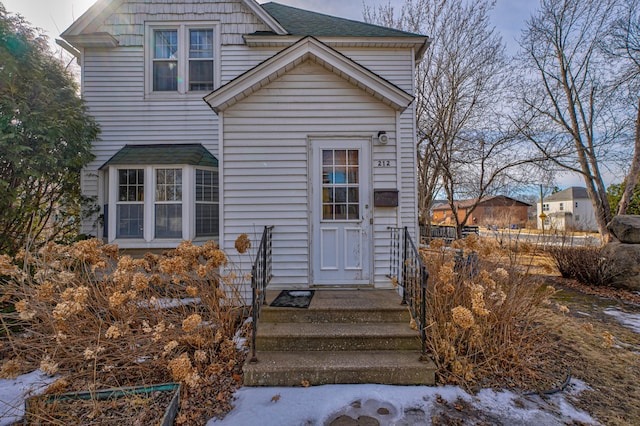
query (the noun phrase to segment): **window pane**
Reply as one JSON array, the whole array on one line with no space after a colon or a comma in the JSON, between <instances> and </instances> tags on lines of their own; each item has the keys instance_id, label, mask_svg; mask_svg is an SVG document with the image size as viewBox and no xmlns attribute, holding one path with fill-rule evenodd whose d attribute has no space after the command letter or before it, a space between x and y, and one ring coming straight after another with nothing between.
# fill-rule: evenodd
<instances>
[{"instance_id":1,"label":"window pane","mask_svg":"<svg viewBox=\"0 0 640 426\"><path fill-rule=\"evenodd\" d=\"M182 204L157 204L155 210L155 238L182 238Z\"/></svg>"},{"instance_id":2,"label":"window pane","mask_svg":"<svg viewBox=\"0 0 640 426\"><path fill-rule=\"evenodd\" d=\"M154 59L177 59L178 45L177 30L156 30L154 33Z\"/></svg>"},{"instance_id":3,"label":"window pane","mask_svg":"<svg viewBox=\"0 0 640 426\"><path fill-rule=\"evenodd\" d=\"M348 190L348 199L349 203L355 203L359 202L359 188L357 187L350 187Z\"/></svg>"},{"instance_id":4,"label":"window pane","mask_svg":"<svg viewBox=\"0 0 640 426\"><path fill-rule=\"evenodd\" d=\"M189 58L213 58L213 30L190 30L190 37Z\"/></svg>"},{"instance_id":5,"label":"window pane","mask_svg":"<svg viewBox=\"0 0 640 426\"><path fill-rule=\"evenodd\" d=\"M156 201L182 201L182 169L156 169Z\"/></svg>"},{"instance_id":6,"label":"window pane","mask_svg":"<svg viewBox=\"0 0 640 426\"><path fill-rule=\"evenodd\" d=\"M144 222L143 214L144 206L140 204L122 204L117 205L116 226L116 238L143 238L143 220Z\"/></svg>"},{"instance_id":7,"label":"window pane","mask_svg":"<svg viewBox=\"0 0 640 426\"><path fill-rule=\"evenodd\" d=\"M219 224L218 217L218 204L196 204L196 237L205 236L218 236L218 228Z\"/></svg>"},{"instance_id":8,"label":"window pane","mask_svg":"<svg viewBox=\"0 0 640 426\"><path fill-rule=\"evenodd\" d=\"M218 176L217 171L197 169L196 172L196 202L218 202Z\"/></svg>"},{"instance_id":9,"label":"window pane","mask_svg":"<svg viewBox=\"0 0 640 426\"><path fill-rule=\"evenodd\" d=\"M143 195L144 187L144 175L142 169L118 169L118 201L123 202L127 202L143 201L144 199Z\"/></svg>"},{"instance_id":10,"label":"window pane","mask_svg":"<svg viewBox=\"0 0 640 426\"><path fill-rule=\"evenodd\" d=\"M323 220L333 220L333 206L331 205L323 205Z\"/></svg>"},{"instance_id":11,"label":"window pane","mask_svg":"<svg viewBox=\"0 0 640 426\"><path fill-rule=\"evenodd\" d=\"M177 61L157 61L153 63L153 91L176 91L178 82L178 72Z\"/></svg>"},{"instance_id":12,"label":"window pane","mask_svg":"<svg viewBox=\"0 0 640 426\"><path fill-rule=\"evenodd\" d=\"M333 150L323 150L322 153L323 161L323 165L332 165L333 163Z\"/></svg>"},{"instance_id":13,"label":"window pane","mask_svg":"<svg viewBox=\"0 0 640 426\"><path fill-rule=\"evenodd\" d=\"M193 91L202 90L213 90L213 61L193 60L189 62L189 90Z\"/></svg>"},{"instance_id":14,"label":"window pane","mask_svg":"<svg viewBox=\"0 0 640 426\"><path fill-rule=\"evenodd\" d=\"M359 150L350 150L348 151L349 161L349 165L356 166L359 164L358 157Z\"/></svg>"}]
</instances>

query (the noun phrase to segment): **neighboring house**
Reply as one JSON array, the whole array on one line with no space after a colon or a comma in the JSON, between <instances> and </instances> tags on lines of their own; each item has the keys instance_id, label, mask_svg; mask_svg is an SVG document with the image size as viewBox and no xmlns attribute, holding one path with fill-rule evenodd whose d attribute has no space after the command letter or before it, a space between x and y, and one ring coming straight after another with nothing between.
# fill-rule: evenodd
<instances>
[{"instance_id":1,"label":"neighboring house","mask_svg":"<svg viewBox=\"0 0 640 426\"><path fill-rule=\"evenodd\" d=\"M525 228L528 218L528 209L531 205L509 197L500 195L485 197L479 200L473 199L456 201L455 205L458 211L458 218L461 223L465 218L465 216L469 215L464 225L491 226L504 227L512 227ZM455 220L451 206L447 203L441 203L432 208L432 222L437 224L450 225L455 225ZM471 213L472 208L477 201L477 205Z\"/></svg>"},{"instance_id":2,"label":"neighboring house","mask_svg":"<svg viewBox=\"0 0 640 426\"><path fill-rule=\"evenodd\" d=\"M545 229L597 231L597 223L593 206L584 187L571 187L544 198L542 205L537 203L538 211L538 229L542 229L542 221L540 218L540 212L545 214L544 223Z\"/></svg>"},{"instance_id":3,"label":"neighboring house","mask_svg":"<svg viewBox=\"0 0 640 426\"><path fill-rule=\"evenodd\" d=\"M250 234L255 249L264 226L273 225L273 287L300 287L326 285L389 287L389 226L406 226L415 237L417 226L414 89L415 64L419 62L430 40L424 36L324 15L274 3L260 5L253 0L186 0L180 1L100 0L64 32L60 44L77 56L82 69L82 96L103 132L92 148L96 158L82 175L83 194L95 197L103 208L101 217L85 217L83 232L96 234L125 248L160 249L174 247L182 240L218 240L227 254L234 254L234 241L241 232ZM237 262L245 271L252 263L246 258Z\"/></svg>"}]
</instances>

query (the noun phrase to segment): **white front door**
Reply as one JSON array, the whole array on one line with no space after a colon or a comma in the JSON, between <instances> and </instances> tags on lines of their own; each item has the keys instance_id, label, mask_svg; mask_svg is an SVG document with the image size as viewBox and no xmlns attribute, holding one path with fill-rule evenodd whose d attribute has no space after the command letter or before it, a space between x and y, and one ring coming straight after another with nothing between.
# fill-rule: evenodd
<instances>
[{"instance_id":1,"label":"white front door","mask_svg":"<svg viewBox=\"0 0 640 426\"><path fill-rule=\"evenodd\" d=\"M370 175L370 140L362 139L318 139L311 141L311 212L313 232L311 244L312 268L312 285L371 285L371 236Z\"/></svg>"}]
</instances>

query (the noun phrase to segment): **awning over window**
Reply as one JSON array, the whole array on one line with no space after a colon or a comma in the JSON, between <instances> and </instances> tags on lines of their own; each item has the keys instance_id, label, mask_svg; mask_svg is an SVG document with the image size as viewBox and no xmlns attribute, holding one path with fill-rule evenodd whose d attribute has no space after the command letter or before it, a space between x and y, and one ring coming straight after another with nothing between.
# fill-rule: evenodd
<instances>
[{"instance_id":1,"label":"awning over window","mask_svg":"<svg viewBox=\"0 0 640 426\"><path fill-rule=\"evenodd\" d=\"M103 169L110 166L119 165L164 165L168 164L201 166L206 167L218 167L218 160L205 148L200 144L172 144L170 145L126 145L105 163L99 169Z\"/></svg>"}]
</instances>

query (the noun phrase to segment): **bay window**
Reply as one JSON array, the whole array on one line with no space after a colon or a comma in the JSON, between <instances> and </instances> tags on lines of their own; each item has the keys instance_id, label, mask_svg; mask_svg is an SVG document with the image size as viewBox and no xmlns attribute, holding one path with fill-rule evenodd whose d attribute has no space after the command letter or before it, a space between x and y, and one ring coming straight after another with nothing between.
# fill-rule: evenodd
<instances>
[{"instance_id":1,"label":"bay window","mask_svg":"<svg viewBox=\"0 0 640 426\"><path fill-rule=\"evenodd\" d=\"M219 183L217 161L202 145L195 144L161 146L143 145L127 145L100 168L106 171L105 178L104 235L110 243L114 241L124 247L168 247L184 240L217 238L219 234Z\"/></svg>"}]
</instances>

